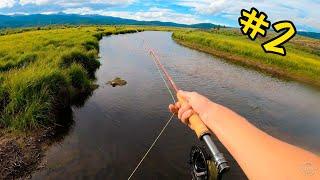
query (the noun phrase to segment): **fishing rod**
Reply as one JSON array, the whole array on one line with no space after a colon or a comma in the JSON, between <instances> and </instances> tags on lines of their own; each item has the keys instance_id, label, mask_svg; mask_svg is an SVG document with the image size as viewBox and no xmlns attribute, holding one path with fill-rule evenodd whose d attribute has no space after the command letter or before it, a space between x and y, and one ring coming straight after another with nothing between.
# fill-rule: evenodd
<instances>
[{"instance_id":1,"label":"fishing rod","mask_svg":"<svg viewBox=\"0 0 320 180\"><path fill-rule=\"evenodd\" d=\"M211 178L220 179L224 173L230 169L227 161L224 156L219 150L211 138L211 132L203 122L199 116L199 115L195 113L189 119L189 123L190 127L194 130L198 138L205 143L211 154L214 163L210 163L211 158L206 155L200 147L193 147L190 154L191 158L190 162L193 167L193 179L209 179L208 177L211 176ZM149 53L153 58L156 64L161 70L171 86L177 94L179 90L178 86L175 83L170 75L162 64L159 58L153 49L149 49ZM177 98L180 103L183 104L187 103L186 99L180 95L177 95ZM214 169L212 170L209 166L214 166ZM207 174L211 172L211 175ZM202 178L206 177L208 178Z\"/></svg>"}]
</instances>

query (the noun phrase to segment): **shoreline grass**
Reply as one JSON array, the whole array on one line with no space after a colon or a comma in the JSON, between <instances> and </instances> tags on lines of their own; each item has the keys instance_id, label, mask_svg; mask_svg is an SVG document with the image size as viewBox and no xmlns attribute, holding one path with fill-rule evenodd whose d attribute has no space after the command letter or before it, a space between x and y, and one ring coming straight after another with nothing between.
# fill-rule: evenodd
<instances>
[{"instance_id":1,"label":"shoreline grass","mask_svg":"<svg viewBox=\"0 0 320 180\"><path fill-rule=\"evenodd\" d=\"M260 45L265 39L254 41L256 42L251 41L243 35L234 30L227 29L223 29L219 31L202 31L198 30L188 31L177 31L173 33L172 38L178 43L187 47L205 52L224 59L227 61L253 68L266 73L276 76L309 84L320 88L320 40L301 37L295 37L290 43L286 44L287 54L285 57L273 54L265 54Z\"/></svg>"},{"instance_id":2,"label":"shoreline grass","mask_svg":"<svg viewBox=\"0 0 320 180\"><path fill-rule=\"evenodd\" d=\"M77 27L62 27L41 28L22 30L13 30L13 32L8 32L0 37L0 127L23 131L28 131L34 129L51 126L56 123L55 115L55 111L61 107L70 107L72 104L72 99L79 99L75 97L93 89L94 74L96 70L101 64L98 60L99 46L99 40L104 36L115 34L133 33L144 29L141 27L91 26Z\"/></svg>"},{"instance_id":3,"label":"shoreline grass","mask_svg":"<svg viewBox=\"0 0 320 180\"><path fill-rule=\"evenodd\" d=\"M63 132L68 132L72 122L72 111L70 106L82 106L87 98L95 87L94 82L94 73L100 65L98 60L99 46L99 40L106 35L132 33L145 30L162 31L169 31L174 32L173 37L180 44L212 54L234 62L283 76L292 75L291 69L282 68L288 64L278 65L271 60L269 64L259 60L260 45L255 44L233 32L229 31L204 32L187 29L163 27L108 26L55 26L53 27L46 27L8 30L0 33L0 133L2 149L10 149L4 153L13 158L4 158L3 175L7 178L11 178L12 169L16 170L15 178L24 177L35 170L45 150L56 135L53 129L47 127L63 124L69 124L63 127ZM302 38L289 43L288 54L292 51L299 51L302 55L319 58L319 42ZM312 72L310 76L302 76L300 80L320 83L316 78L309 78L314 76L319 78L319 66L309 67ZM57 118L59 109L68 110L68 117L64 113L62 118ZM243 45L247 48L237 49L237 41L249 42Z\"/></svg>"},{"instance_id":4,"label":"shoreline grass","mask_svg":"<svg viewBox=\"0 0 320 180\"><path fill-rule=\"evenodd\" d=\"M0 127L9 128L16 130L26 131L49 126L56 123L55 110L60 107L69 107L74 104L73 99L78 99L76 95L85 94L94 88L94 73L100 65L98 60L99 46L99 41L105 36L138 32L146 30L165 31L173 32L172 36L175 41L185 46L209 53L235 63L251 67L275 75L308 83L320 87L320 41L301 37L295 38L286 45L288 53L286 57L270 54L265 54L262 50L260 44L263 40L252 42L242 35L232 30L206 31L178 28L133 26L58 26L54 27L46 27L23 30L11 30L0 36Z\"/></svg>"}]
</instances>

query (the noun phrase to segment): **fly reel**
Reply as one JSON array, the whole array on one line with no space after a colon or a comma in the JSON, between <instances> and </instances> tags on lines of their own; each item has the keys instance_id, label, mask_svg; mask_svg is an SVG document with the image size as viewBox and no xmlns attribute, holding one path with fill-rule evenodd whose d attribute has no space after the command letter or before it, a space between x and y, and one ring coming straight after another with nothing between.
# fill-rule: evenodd
<instances>
[{"instance_id":1,"label":"fly reel","mask_svg":"<svg viewBox=\"0 0 320 180\"><path fill-rule=\"evenodd\" d=\"M191 148L190 155L190 169L192 177L192 180L217 180L221 179L221 177L218 172L216 168L215 164L212 158L212 155L211 157L204 148L198 146L194 146Z\"/></svg>"}]
</instances>

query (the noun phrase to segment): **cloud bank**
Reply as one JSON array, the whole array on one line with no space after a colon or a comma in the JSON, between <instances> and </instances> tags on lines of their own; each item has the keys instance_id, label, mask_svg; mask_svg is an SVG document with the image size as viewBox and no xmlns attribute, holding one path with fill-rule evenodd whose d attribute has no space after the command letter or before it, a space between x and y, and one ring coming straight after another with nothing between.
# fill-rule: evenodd
<instances>
[{"instance_id":1,"label":"cloud bank","mask_svg":"<svg viewBox=\"0 0 320 180\"><path fill-rule=\"evenodd\" d=\"M203 22L208 22L222 24L230 26L238 27L237 18L239 17L241 9L249 9L255 6L258 10L263 11L269 15L269 19L273 22L281 20L290 20L294 22L299 30L308 30L320 32L320 22L318 19L320 16L320 4L319 0L301 0L297 1L287 0L235 0L0 0L0 14L13 14L17 13L32 14L38 13L47 14L62 12L69 14L95 14L120 17L141 20L152 20L169 21L188 24Z\"/></svg>"}]
</instances>

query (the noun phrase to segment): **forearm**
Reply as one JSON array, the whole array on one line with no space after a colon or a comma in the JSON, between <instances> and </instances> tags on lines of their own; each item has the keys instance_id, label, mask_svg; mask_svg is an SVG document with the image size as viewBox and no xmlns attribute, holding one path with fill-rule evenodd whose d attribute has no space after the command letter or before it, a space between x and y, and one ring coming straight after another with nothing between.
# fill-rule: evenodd
<instances>
[{"instance_id":1,"label":"forearm","mask_svg":"<svg viewBox=\"0 0 320 180\"><path fill-rule=\"evenodd\" d=\"M203 120L207 126L211 129L232 155L250 179L269 179L273 177L281 179L296 179L309 177L319 178L320 165L319 158L311 153L278 140L260 130L251 124L244 118L227 108L213 103L210 108L207 114L205 114ZM303 169L306 163L308 167L310 164L315 171L310 177Z\"/></svg>"}]
</instances>

